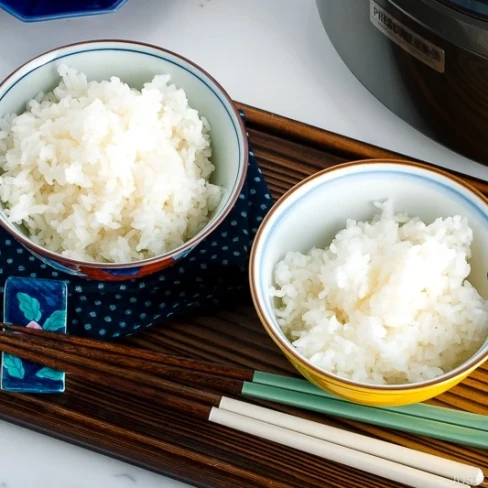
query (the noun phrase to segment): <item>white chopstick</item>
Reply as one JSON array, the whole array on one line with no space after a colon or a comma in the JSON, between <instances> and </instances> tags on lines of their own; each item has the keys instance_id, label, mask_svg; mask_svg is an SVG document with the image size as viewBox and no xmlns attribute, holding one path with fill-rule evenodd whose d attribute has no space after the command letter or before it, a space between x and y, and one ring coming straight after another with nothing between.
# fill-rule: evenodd
<instances>
[{"instance_id":1,"label":"white chopstick","mask_svg":"<svg viewBox=\"0 0 488 488\"><path fill-rule=\"evenodd\" d=\"M480 469L378 440L345 431L254 405L223 397L218 408L213 408L209 417L210 421L261 437L336 462L410 486L420 488L464 488L468 485L476 486L483 482L484 476Z\"/></svg>"},{"instance_id":2,"label":"white chopstick","mask_svg":"<svg viewBox=\"0 0 488 488\"><path fill-rule=\"evenodd\" d=\"M481 469L426 453L362 435L354 433L272 410L224 397L220 403L219 408L260 420L267 423L292 430L336 444L425 471L474 486L480 485L484 479L484 475Z\"/></svg>"}]
</instances>

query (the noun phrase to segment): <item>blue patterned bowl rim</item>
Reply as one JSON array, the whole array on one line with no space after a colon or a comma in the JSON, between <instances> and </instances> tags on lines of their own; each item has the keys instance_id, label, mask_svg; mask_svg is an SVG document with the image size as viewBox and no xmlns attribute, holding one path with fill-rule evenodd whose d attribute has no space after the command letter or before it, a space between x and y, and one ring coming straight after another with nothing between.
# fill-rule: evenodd
<instances>
[{"instance_id":1,"label":"blue patterned bowl rim","mask_svg":"<svg viewBox=\"0 0 488 488\"><path fill-rule=\"evenodd\" d=\"M241 192L246 179L249 151L246 129L242 118L232 99L220 84L207 72L190 60L178 54L155 45L134 41L115 39L105 39L79 42L66 45L53 49L31 59L16 69L0 83L0 90L20 73L27 71L16 79L0 98L0 102L16 84L34 71L45 65L59 60L66 56L91 51L109 51L118 50L138 53L157 57L165 61L176 65L190 73L202 82L215 96L228 114L236 135L239 155L239 167L233 186L229 191L229 200L219 216L195 236L177 248L163 254L143 260L126 263L100 263L71 259L54 252L47 250L31 241L28 237L10 224L4 216L0 214L0 224L6 231L10 233L22 244L48 259L64 263L76 267L83 266L87 268L121 269L145 266L178 256L194 247L213 232L225 219L233 207ZM148 51L153 50L158 52L159 56ZM79 47L78 51L71 50ZM175 58L178 62L169 58Z\"/></svg>"}]
</instances>

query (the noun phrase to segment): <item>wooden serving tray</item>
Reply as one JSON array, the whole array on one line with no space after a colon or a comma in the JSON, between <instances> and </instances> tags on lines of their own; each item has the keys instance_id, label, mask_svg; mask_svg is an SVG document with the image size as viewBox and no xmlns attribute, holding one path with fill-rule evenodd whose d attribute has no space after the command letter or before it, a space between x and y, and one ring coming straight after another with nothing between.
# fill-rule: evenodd
<instances>
[{"instance_id":1,"label":"wooden serving tray","mask_svg":"<svg viewBox=\"0 0 488 488\"><path fill-rule=\"evenodd\" d=\"M197 420L141 402L135 394L119 395L108 387L101 389L83 380L68 377L66 393L55 396L35 396L0 393L0 418L55 437L201 487L239 487L307 488L342 487L373 488L398 487L395 483L216 425ZM270 372L297 374L267 336L260 324L248 297L243 297L243 304L209 315L192 315L165 323L125 340L132 345L165 352L250 367ZM244 105L238 105L247 115L249 136L261 167L274 197L278 197L297 182L321 169L347 161L369 158L395 157L401 159L406 157ZM420 450L478 466L488 475L488 452L345 420L337 419L274 404L276 409L393 442ZM458 386L430 403L488 415L488 368L485 364ZM488 195L488 183L465 177L481 191Z\"/></svg>"}]
</instances>

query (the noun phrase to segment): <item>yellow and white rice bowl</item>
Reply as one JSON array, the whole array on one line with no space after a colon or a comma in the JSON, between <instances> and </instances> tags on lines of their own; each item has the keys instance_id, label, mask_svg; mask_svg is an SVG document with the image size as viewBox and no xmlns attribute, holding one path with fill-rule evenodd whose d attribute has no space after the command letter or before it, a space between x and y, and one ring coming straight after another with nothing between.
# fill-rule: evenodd
<instances>
[{"instance_id":1,"label":"yellow and white rice bowl","mask_svg":"<svg viewBox=\"0 0 488 488\"><path fill-rule=\"evenodd\" d=\"M433 397L460 381L488 357L488 246L488 206L486 198L460 180L442 171L414 163L375 160L345 164L317 174L299 184L282 197L265 219L257 235L251 255L250 278L254 303L266 330L300 372L317 385L351 400L372 405L397 405L411 403Z\"/></svg>"}]
</instances>

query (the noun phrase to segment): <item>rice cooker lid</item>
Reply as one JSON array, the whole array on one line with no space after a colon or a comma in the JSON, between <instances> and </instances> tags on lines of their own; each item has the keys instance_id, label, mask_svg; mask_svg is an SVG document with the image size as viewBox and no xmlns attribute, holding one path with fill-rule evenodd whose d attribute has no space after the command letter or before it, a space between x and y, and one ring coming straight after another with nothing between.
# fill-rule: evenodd
<instances>
[{"instance_id":1,"label":"rice cooker lid","mask_svg":"<svg viewBox=\"0 0 488 488\"><path fill-rule=\"evenodd\" d=\"M482 20L488 21L488 0L437 0L444 4L455 9L479 19Z\"/></svg>"}]
</instances>

